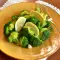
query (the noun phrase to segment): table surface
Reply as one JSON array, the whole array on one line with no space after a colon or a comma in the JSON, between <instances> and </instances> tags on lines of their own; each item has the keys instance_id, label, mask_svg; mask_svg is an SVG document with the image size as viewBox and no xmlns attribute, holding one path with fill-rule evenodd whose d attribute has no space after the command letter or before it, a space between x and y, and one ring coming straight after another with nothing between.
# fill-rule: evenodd
<instances>
[{"instance_id":1,"label":"table surface","mask_svg":"<svg viewBox=\"0 0 60 60\"><path fill-rule=\"evenodd\" d=\"M59 50L47 59L48 60L60 60L60 48ZM0 60L18 60L16 59L15 59L6 55L2 52L0 50ZM60 8L60 0L43 0L45 1L52 4L57 7ZM0 6L1 6L8 0L0 0Z\"/></svg>"}]
</instances>

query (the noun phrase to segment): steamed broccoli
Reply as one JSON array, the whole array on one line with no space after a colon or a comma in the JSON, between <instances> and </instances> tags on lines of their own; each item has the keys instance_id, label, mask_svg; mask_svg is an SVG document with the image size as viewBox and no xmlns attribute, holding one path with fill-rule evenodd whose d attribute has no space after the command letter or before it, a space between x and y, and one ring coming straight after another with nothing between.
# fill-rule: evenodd
<instances>
[{"instance_id":1,"label":"steamed broccoli","mask_svg":"<svg viewBox=\"0 0 60 60\"><path fill-rule=\"evenodd\" d=\"M25 10L24 10L22 12L21 10L20 16L23 16L31 14L27 11Z\"/></svg>"},{"instance_id":2,"label":"steamed broccoli","mask_svg":"<svg viewBox=\"0 0 60 60\"><path fill-rule=\"evenodd\" d=\"M50 36L50 31L48 30L44 30L42 33L41 39L43 40L47 40Z\"/></svg>"},{"instance_id":3,"label":"steamed broccoli","mask_svg":"<svg viewBox=\"0 0 60 60\"><path fill-rule=\"evenodd\" d=\"M37 24L38 20L39 21L35 16L31 16L31 17L27 19L27 22L31 22L35 24Z\"/></svg>"},{"instance_id":4,"label":"steamed broccoli","mask_svg":"<svg viewBox=\"0 0 60 60\"><path fill-rule=\"evenodd\" d=\"M34 35L34 31L33 31L28 28L24 27L25 28L22 28L20 35L22 36L29 37L29 35Z\"/></svg>"},{"instance_id":5,"label":"steamed broccoli","mask_svg":"<svg viewBox=\"0 0 60 60\"><path fill-rule=\"evenodd\" d=\"M40 22L39 22L36 24L39 30L43 29L42 28Z\"/></svg>"},{"instance_id":6,"label":"steamed broccoli","mask_svg":"<svg viewBox=\"0 0 60 60\"><path fill-rule=\"evenodd\" d=\"M22 36L28 37L28 28L22 28L22 29L20 33L21 37Z\"/></svg>"},{"instance_id":7,"label":"steamed broccoli","mask_svg":"<svg viewBox=\"0 0 60 60\"><path fill-rule=\"evenodd\" d=\"M36 7L36 11L40 13L41 11L42 10L38 7Z\"/></svg>"},{"instance_id":8,"label":"steamed broccoli","mask_svg":"<svg viewBox=\"0 0 60 60\"><path fill-rule=\"evenodd\" d=\"M43 28L44 27L48 28L51 24L51 22L47 20L44 22Z\"/></svg>"},{"instance_id":9,"label":"steamed broccoli","mask_svg":"<svg viewBox=\"0 0 60 60\"><path fill-rule=\"evenodd\" d=\"M10 32L7 24L5 24L4 29L4 33L7 37L10 33Z\"/></svg>"},{"instance_id":10,"label":"steamed broccoli","mask_svg":"<svg viewBox=\"0 0 60 60\"><path fill-rule=\"evenodd\" d=\"M23 35L20 39L20 45L25 48L26 47L27 47L29 43L28 38L27 38L24 36Z\"/></svg>"},{"instance_id":11,"label":"steamed broccoli","mask_svg":"<svg viewBox=\"0 0 60 60\"><path fill-rule=\"evenodd\" d=\"M31 34L30 40L29 40L31 45L34 47L38 46L43 43L43 41L39 39L39 38L32 35Z\"/></svg>"},{"instance_id":12,"label":"steamed broccoli","mask_svg":"<svg viewBox=\"0 0 60 60\"><path fill-rule=\"evenodd\" d=\"M12 22L8 22L8 23L4 25L4 32L7 37L10 33L10 32L14 30L14 24Z\"/></svg>"},{"instance_id":13,"label":"steamed broccoli","mask_svg":"<svg viewBox=\"0 0 60 60\"><path fill-rule=\"evenodd\" d=\"M11 42L16 43L17 45L18 41L19 33L15 31L11 32L11 33L8 38L8 41Z\"/></svg>"},{"instance_id":14,"label":"steamed broccoli","mask_svg":"<svg viewBox=\"0 0 60 60\"><path fill-rule=\"evenodd\" d=\"M43 41L38 38L34 36L34 32L30 30L27 28L23 28L23 30L21 34L21 36L24 36L28 38L29 43L33 46L39 46L42 42Z\"/></svg>"},{"instance_id":15,"label":"steamed broccoli","mask_svg":"<svg viewBox=\"0 0 60 60\"><path fill-rule=\"evenodd\" d=\"M13 15L12 17L12 21L13 19L14 21L18 19L18 15Z\"/></svg>"}]
</instances>

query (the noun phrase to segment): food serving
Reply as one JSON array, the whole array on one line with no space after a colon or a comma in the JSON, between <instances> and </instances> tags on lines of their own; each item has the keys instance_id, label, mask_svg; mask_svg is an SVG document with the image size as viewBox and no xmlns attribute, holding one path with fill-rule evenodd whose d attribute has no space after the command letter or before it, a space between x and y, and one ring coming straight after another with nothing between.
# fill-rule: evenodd
<instances>
[{"instance_id":1,"label":"food serving","mask_svg":"<svg viewBox=\"0 0 60 60\"><path fill-rule=\"evenodd\" d=\"M33 9L30 13L28 10L24 10L19 13L20 14L14 15L12 16L10 21L5 24L4 27L4 34L7 39L8 42L13 43L24 48L30 48L40 46L42 44L43 44L44 41L49 39L52 34L53 30L52 24L53 22L52 21L52 17L51 19L47 13L42 11L39 7L35 7L37 8L33 11ZM38 18L39 15L40 18Z\"/></svg>"}]
</instances>

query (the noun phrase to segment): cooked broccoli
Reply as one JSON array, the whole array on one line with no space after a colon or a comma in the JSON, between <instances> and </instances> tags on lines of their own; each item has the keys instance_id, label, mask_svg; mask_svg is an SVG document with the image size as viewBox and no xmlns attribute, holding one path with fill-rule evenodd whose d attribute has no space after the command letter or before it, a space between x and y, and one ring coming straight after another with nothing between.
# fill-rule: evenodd
<instances>
[{"instance_id":1,"label":"cooked broccoli","mask_svg":"<svg viewBox=\"0 0 60 60\"><path fill-rule=\"evenodd\" d=\"M7 37L10 33L10 32L14 30L14 24L12 22L8 22L8 23L4 25L4 32Z\"/></svg>"},{"instance_id":2,"label":"cooked broccoli","mask_svg":"<svg viewBox=\"0 0 60 60\"><path fill-rule=\"evenodd\" d=\"M42 24L42 27L45 27L47 24L46 20L44 20Z\"/></svg>"},{"instance_id":3,"label":"cooked broccoli","mask_svg":"<svg viewBox=\"0 0 60 60\"><path fill-rule=\"evenodd\" d=\"M23 36L28 37L28 28L22 28L21 32L20 30L20 35Z\"/></svg>"},{"instance_id":4,"label":"cooked broccoli","mask_svg":"<svg viewBox=\"0 0 60 60\"><path fill-rule=\"evenodd\" d=\"M40 22L39 22L36 24L39 30L43 29L42 28Z\"/></svg>"},{"instance_id":5,"label":"cooked broccoli","mask_svg":"<svg viewBox=\"0 0 60 60\"><path fill-rule=\"evenodd\" d=\"M46 29L46 31L45 29L42 33L41 39L43 40L47 40L50 36L50 31Z\"/></svg>"},{"instance_id":6,"label":"cooked broccoli","mask_svg":"<svg viewBox=\"0 0 60 60\"><path fill-rule=\"evenodd\" d=\"M27 22L31 22L35 24L37 24L38 20L39 21L35 16L31 16L31 17L27 19Z\"/></svg>"},{"instance_id":7,"label":"cooked broccoli","mask_svg":"<svg viewBox=\"0 0 60 60\"><path fill-rule=\"evenodd\" d=\"M38 38L34 36L34 32L30 30L27 28L23 28L23 31L21 32L21 36L24 36L28 38L29 43L33 46L39 46L42 42L43 41Z\"/></svg>"},{"instance_id":8,"label":"cooked broccoli","mask_svg":"<svg viewBox=\"0 0 60 60\"><path fill-rule=\"evenodd\" d=\"M33 31L29 28L24 27L24 29L23 27L20 33L21 36L24 36L29 38L30 35L35 35L34 32L35 31Z\"/></svg>"},{"instance_id":9,"label":"cooked broccoli","mask_svg":"<svg viewBox=\"0 0 60 60\"><path fill-rule=\"evenodd\" d=\"M42 10L38 7L36 7L36 11L40 13L41 11Z\"/></svg>"},{"instance_id":10,"label":"cooked broccoli","mask_svg":"<svg viewBox=\"0 0 60 60\"><path fill-rule=\"evenodd\" d=\"M18 15L13 15L12 18L13 22L14 21L18 19Z\"/></svg>"},{"instance_id":11,"label":"cooked broccoli","mask_svg":"<svg viewBox=\"0 0 60 60\"><path fill-rule=\"evenodd\" d=\"M11 33L8 38L8 41L11 42L18 44L16 43L18 43L19 33L15 31L11 32Z\"/></svg>"},{"instance_id":12,"label":"cooked broccoli","mask_svg":"<svg viewBox=\"0 0 60 60\"><path fill-rule=\"evenodd\" d=\"M23 16L31 14L27 11L25 10L24 10L22 12L21 10L20 16Z\"/></svg>"},{"instance_id":13,"label":"cooked broccoli","mask_svg":"<svg viewBox=\"0 0 60 60\"><path fill-rule=\"evenodd\" d=\"M4 33L7 37L10 33L10 32L7 24L5 24L4 29Z\"/></svg>"},{"instance_id":14,"label":"cooked broccoli","mask_svg":"<svg viewBox=\"0 0 60 60\"><path fill-rule=\"evenodd\" d=\"M51 24L51 22L49 21L45 21L45 25L42 27L44 27L48 28Z\"/></svg>"},{"instance_id":15,"label":"cooked broccoli","mask_svg":"<svg viewBox=\"0 0 60 60\"><path fill-rule=\"evenodd\" d=\"M20 38L20 45L25 48L26 47L27 47L29 43L28 38L27 38L24 36Z\"/></svg>"},{"instance_id":16,"label":"cooked broccoli","mask_svg":"<svg viewBox=\"0 0 60 60\"><path fill-rule=\"evenodd\" d=\"M34 47L38 46L43 43L43 41L36 37L32 35L31 34L30 41L29 39L30 44Z\"/></svg>"}]
</instances>

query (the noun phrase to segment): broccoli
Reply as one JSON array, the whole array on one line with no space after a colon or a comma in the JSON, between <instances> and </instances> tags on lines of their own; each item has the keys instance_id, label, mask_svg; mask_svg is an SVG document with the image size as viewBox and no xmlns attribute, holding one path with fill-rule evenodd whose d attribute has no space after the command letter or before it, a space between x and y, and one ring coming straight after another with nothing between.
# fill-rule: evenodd
<instances>
[{"instance_id":1,"label":"broccoli","mask_svg":"<svg viewBox=\"0 0 60 60\"><path fill-rule=\"evenodd\" d=\"M34 47L38 46L43 43L43 41L37 37L33 36L32 34L29 41L30 43L33 47Z\"/></svg>"},{"instance_id":2,"label":"broccoli","mask_svg":"<svg viewBox=\"0 0 60 60\"><path fill-rule=\"evenodd\" d=\"M11 42L18 44L16 43L18 43L19 33L15 31L11 32L11 33L8 38L8 41Z\"/></svg>"},{"instance_id":3,"label":"broccoli","mask_svg":"<svg viewBox=\"0 0 60 60\"><path fill-rule=\"evenodd\" d=\"M14 30L14 25L11 21L9 22L8 23L4 25L4 32L7 37L10 33L10 32Z\"/></svg>"},{"instance_id":4,"label":"broccoli","mask_svg":"<svg viewBox=\"0 0 60 60\"><path fill-rule=\"evenodd\" d=\"M39 46L42 42L43 41L38 38L34 36L34 32L30 30L28 29L30 28L23 28L22 33L21 31L21 36L23 36L27 37L28 40L31 45L35 47L35 46Z\"/></svg>"},{"instance_id":5,"label":"broccoli","mask_svg":"<svg viewBox=\"0 0 60 60\"><path fill-rule=\"evenodd\" d=\"M37 24L38 20L39 21L35 16L33 16L29 17L26 21L27 22L31 22L35 24Z\"/></svg>"},{"instance_id":6,"label":"broccoli","mask_svg":"<svg viewBox=\"0 0 60 60\"><path fill-rule=\"evenodd\" d=\"M47 24L46 20L43 20L42 27L44 28Z\"/></svg>"},{"instance_id":7,"label":"broccoli","mask_svg":"<svg viewBox=\"0 0 60 60\"><path fill-rule=\"evenodd\" d=\"M43 41L48 39L50 36L50 31L46 29L46 30L43 31L41 37L41 38Z\"/></svg>"},{"instance_id":8,"label":"broccoli","mask_svg":"<svg viewBox=\"0 0 60 60\"><path fill-rule=\"evenodd\" d=\"M27 11L25 10L24 10L22 12L21 10L20 16L23 16L31 14Z\"/></svg>"},{"instance_id":9,"label":"broccoli","mask_svg":"<svg viewBox=\"0 0 60 60\"><path fill-rule=\"evenodd\" d=\"M42 10L38 7L36 7L36 11L40 13L41 11Z\"/></svg>"},{"instance_id":10,"label":"broccoli","mask_svg":"<svg viewBox=\"0 0 60 60\"><path fill-rule=\"evenodd\" d=\"M28 37L28 28L24 28L24 26L20 32L20 36L23 36Z\"/></svg>"},{"instance_id":11,"label":"broccoli","mask_svg":"<svg viewBox=\"0 0 60 60\"><path fill-rule=\"evenodd\" d=\"M45 25L42 27L44 27L48 28L51 24L51 22L49 21L45 21Z\"/></svg>"},{"instance_id":12,"label":"broccoli","mask_svg":"<svg viewBox=\"0 0 60 60\"><path fill-rule=\"evenodd\" d=\"M29 42L27 37L23 36L20 38L20 45L25 48L26 47L28 46Z\"/></svg>"},{"instance_id":13,"label":"broccoli","mask_svg":"<svg viewBox=\"0 0 60 60\"><path fill-rule=\"evenodd\" d=\"M18 15L13 15L12 18L13 22L14 21L18 19Z\"/></svg>"},{"instance_id":14,"label":"broccoli","mask_svg":"<svg viewBox=\"0 0 60 60\"><path fill-rule=\"evenodd\" d=\"M29 38L30 35L36 35L33 33L35 32L30 29L31 28L23 27L20 33L20 36L24 36Z\"/></svg>"},{"instance_id":15,"label":"broccoli","mask_svg":"<svg viewBox=\"0 0 60 60\"><path fill-rule=\"evenodd\" d=\"M39 21L36 25L40 31L42 28L40 23Z\"/></svg>"},{"instance_id":16,"label":"broccoli","mask_svg":"<svg viewBox=\"0 0 60 60\"><path fill-rule=\"evenodd\" d=\"M7 24L5 24L4 29L4 33L7 37L10 33L10 32Z\"/></svg>"}]
</instances>

